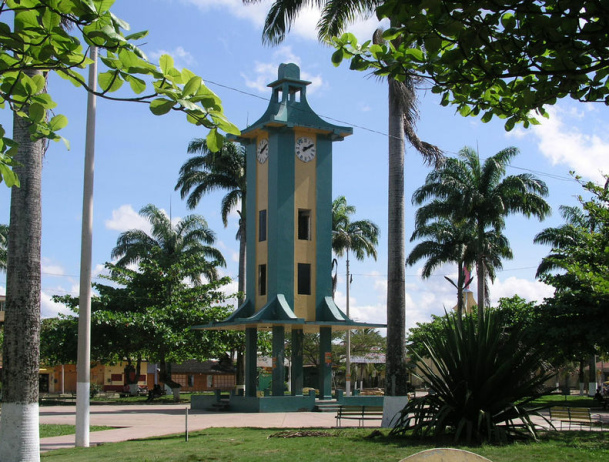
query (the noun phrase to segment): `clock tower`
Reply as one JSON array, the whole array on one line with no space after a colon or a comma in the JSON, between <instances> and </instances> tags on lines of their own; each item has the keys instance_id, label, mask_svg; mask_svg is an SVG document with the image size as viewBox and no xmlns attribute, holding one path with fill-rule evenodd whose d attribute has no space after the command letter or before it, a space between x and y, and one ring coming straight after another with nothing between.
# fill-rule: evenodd
<instances>
[{"instance_id":1,"label":"clock tower","mask_svg":"<svg viewBox=\"0 0 609 462\"><path fill-rule=\"evenodd\" d=\"M269 106L260 119L242 131L238 141L246 147L246 300L227 320L205 328L226 329L244 329L246 333L246 396L256 397L257 331L270 330L273 335L273 396L283 396L285 376L284 365L284 345L286 333L292 336L292 395L303 395L303 333L320 333L319 388L322 399L331 396L331 331L386 326L357 323L351 320L336 306L332 297L331 267L332 255L332 143L352 134L352 128L334 125L322 120L310 107L306 98L306 87L311 83L300 79L300 68L294 64L280 64L277 80L267 85L273 90Z\"/></svg>"}]
</instances>

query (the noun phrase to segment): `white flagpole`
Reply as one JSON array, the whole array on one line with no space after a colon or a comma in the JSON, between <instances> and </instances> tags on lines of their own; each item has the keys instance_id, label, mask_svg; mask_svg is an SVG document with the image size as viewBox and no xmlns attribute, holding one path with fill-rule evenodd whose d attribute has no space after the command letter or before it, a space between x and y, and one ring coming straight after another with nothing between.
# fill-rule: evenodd
<instances>
[{"instance_id":1,"label":"white flagpole","mask_svg":"<svg viewBox=\"0 0 609 462\"><path fill-rule=\"evenodd\" d=\"M96 99L94 94L88 93L87 109L85 158L83 198L81 253L80 286L78 333L76 423L76 433L75 446L80 447L89 447L90 393L90 329L91 307L91 277L92 255L93 202L94 160ZM90 57L93 61L89 68L89 86L93 92L97 88L97 48L93 46L90 51Z\"/></svg>"}]
</instances>

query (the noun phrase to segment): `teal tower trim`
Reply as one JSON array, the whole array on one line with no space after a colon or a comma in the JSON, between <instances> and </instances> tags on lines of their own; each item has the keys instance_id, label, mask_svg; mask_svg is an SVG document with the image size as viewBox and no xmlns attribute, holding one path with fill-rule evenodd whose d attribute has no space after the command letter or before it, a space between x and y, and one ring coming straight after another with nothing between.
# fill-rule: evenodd
<instances>
[{"instance_id":1,"label":"teal tower trim","mask_svg":"<svg viewBox=\"0 0 609 462\"><path fill-rule=\"evenodd\" d=\"M279 65L277 80L269 84L272 93L268 108L257 121L242 131L237 140L246 147L246 300L226 321L194 328L211 329L244 329L246 333L246 396L255 397L256 341L258 331L273 331L273 376L272 391L274 396L284 394L284 338L290 331L293 343L291 381L293 395L301 395L303 388L303 347L304 333L320 333L319 389L322 399L330 398L332 373L331 334L333 329L384 328L383 324L358 323L348 318L336 305L332 297L331 269L332 253L332 143L352 134L352 128L332 124L321 119L308 104L306 90L310 82L301 79L299 66L291 63Z\"/></svg>"}]
</instances>

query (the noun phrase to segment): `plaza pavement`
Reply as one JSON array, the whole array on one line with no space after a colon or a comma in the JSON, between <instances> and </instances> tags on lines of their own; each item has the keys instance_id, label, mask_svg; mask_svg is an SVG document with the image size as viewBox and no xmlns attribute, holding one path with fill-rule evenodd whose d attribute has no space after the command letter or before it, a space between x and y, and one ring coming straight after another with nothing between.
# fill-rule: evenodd
<instances>
[{"instance_id":1,"label":"plaza pavement","mask_svg":"<svg viewBox=\"0 0 609 462\"><path fill-rule=\"evenodd\" d=\"M200 410L192 411L188 402L179 404L105 405L94 405L90 407L90 425L114 427L110 430L90 432L90 446L173 434L185 434L187 419L189 432L215 427L297 428L329 428L336 427L335 412L298 412L252 413L213 412ZM75 425L75 406L40 406L40 424L66 424ZM41 452L64 448L71 448L75 446L75 434L56 437L44 438L40 441ZM600 418L604 423L605 431L609 426L609 411L593 409L593 414L600 414ZM548 428L547 421L535 416L533 422L540 427ZM364 426L377 429L381 421L365 421ZM350 425L357 425L355 421Z\"/></svg>"},{"instance_id":2,"label":"plaza pavement","mask_svg":"<svg viewBox=\"0 0 609 462\"><path fill-rule=\"evenodd\" d=\"M94 405L90 407L90 425L114 427L113 430L90 432L90 445L117 442L173 434L185 433L186 425L186 409L188 409L188 432L214 427L302 428L330 428L336 426L335 413L325 412L238 413L225 412L191 411L189 403L163 405L150 404L134 405ZM75 425L75 406L42 406L40 410L40 424L64 424ZM75 435L65 435L57 437L42 438L40 442L41 452L63 448L75 447ZM365 422L369 427L378 427L379 422Z\"/></svg>"}]
</instances>

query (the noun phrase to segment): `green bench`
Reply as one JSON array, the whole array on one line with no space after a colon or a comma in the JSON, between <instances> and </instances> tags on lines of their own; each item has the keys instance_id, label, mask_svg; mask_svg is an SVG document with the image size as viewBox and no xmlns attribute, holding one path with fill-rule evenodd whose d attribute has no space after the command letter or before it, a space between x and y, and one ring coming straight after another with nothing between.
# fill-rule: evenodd
<instances>
[{"instance_id":1,"label":"green bench","mask_svg":"<svg viewBox=\"0 0 609 462\"><path fill-rule=\"evenodd\" d=\"M352 420L358 420L359 426L363 426L365 421L370 420L382 420L383 416L383 406L359 405L339 405L336 416L337 426L340 427L343 419Z\"/></svg>"}]
</instances>

